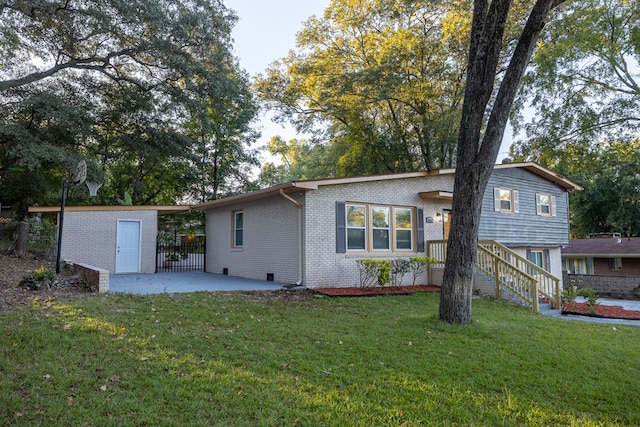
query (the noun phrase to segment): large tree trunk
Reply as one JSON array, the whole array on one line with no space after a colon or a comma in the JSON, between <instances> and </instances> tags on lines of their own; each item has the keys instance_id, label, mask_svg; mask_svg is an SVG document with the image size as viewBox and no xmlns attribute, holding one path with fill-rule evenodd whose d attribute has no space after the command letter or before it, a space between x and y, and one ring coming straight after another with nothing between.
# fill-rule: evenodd
<instances>
[{"instance_id":1,"label":"large tree trunk","mask_svg":"<svg viewBox=\"0 0 640 427\"><path fill-rule=\"evenodd\" d=\"M482 200L497 157L515 95L549 11L564 0L538 0L532 8L491 109L487 109L494 87L502 44L503 35L511 0L495 0L488 4L487 0L475 0L469 52L469 66L458 141L456 170L452 208L452 221L441 294L439 314L441 320L451 323L469 324L472 319L472 285L477 246ZM482 130L488 110L490 114L482 137Z\"/></svg>"}]
</instances>

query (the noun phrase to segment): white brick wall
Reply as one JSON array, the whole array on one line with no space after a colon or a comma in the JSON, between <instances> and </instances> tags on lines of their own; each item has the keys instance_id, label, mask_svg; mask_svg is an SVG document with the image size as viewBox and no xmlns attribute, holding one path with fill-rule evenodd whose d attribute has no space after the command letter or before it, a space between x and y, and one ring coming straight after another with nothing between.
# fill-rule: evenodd
<instances>
[{"instance_id":1,"label":"white brick wall","mask_svg":"<svg viewBox=\"0 0 640 427\"><path fill-rule=\"evenodd\" d=\"M61 254L61 259L70 261L74 263L83 263L107 270L111 273L115 273L117 226L118 220L140 220L141 226L141 273L155 273L155 262L157 227L157 212L153 210L136 210L134 211L83 211L77 212L65 211L64 218Z\"/></svg>"},{"instance_id":2,"label":"white brick wall","mask_svg":"<svg viewBox=\"0 0 640 427\"><path fill-rule=\"evenodd\" d=\"M222 274L225 267L229 275L266 280L268 273L273 273L274 281L289 284L299 281L299 209L291 202L280 196L272 198L236 206L227 207L208 211L206 219L207 250L206 257L206 268L208 272ZM243 210L243 248L232 248L233 217L232 211ZM299 195L295 197L302 203L303 197Z\"/></svg>"},{"instance_id":3,"label":"white brick wall","mask_svg":"<svg viewBox=\"0 0 640 427\"><path fill-rule=\"evenodd\" d=\"M450 203L443 201L427 201L420 199L418 192L439 191L453 191L453 175L436 176L328 186L307 193L304 213L306 230L304 246L305 252L304 283L308 288L329 287L346 287L355 285L360 281L356 260L364 258L382 258L391 259L395 256L391 254L344 254L336 253L336 234L335 201L355 202L424 208L424 216L433 216L444 208L450 208ZM426 240L443 239L443 223L424 223L425 235ZM405 283L409 283L411 277L405 275ZM414 253L403 257L422 255ZM425 222L425 217L417 220ZM423 281L426 283L426 273Z\"/></svg>"}]
</instances>

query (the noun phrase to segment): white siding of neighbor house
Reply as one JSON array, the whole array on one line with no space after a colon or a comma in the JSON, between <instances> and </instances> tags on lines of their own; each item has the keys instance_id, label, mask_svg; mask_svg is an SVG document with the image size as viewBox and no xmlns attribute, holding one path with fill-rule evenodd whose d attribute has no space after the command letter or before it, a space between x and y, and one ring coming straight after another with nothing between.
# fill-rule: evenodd
<instances>
[{"instance_id":1,"label":"white siding of neighbor house","mask_svg":"<svg viewBox=\"0 0 640 427\"><path fill-rule=\"evenodd\" d=\"M424 240L440 240L443 236L443 223L425 223L425 217L434 217L435 213L450 208L450 201L432 201L420 199L419 193L433 191L453 191L453 175L389 180L325 186L307 193L305 211L306 237L304 249L305 254L304 283L308 288L337 287L349 287L359 284L359 273L356 260L368 258L383 258L390 259L424 255L424 252L404 254L385 253L381 254L369 253L362 254L344 253L336 253L336 202L346 202L402 206L424 209L424 218L413 219L424 223ZM409 285L411 278L407 274L404 283ZM426 283L426 274L421 283Z\"/></svg>"},{"instance_id":2,"label":"white siding of neighbor house","mask_svg":"<svg viewBox=\"0 0 640 427\"><path fill-rule=\"evenodd\" d=\"M222 274L225 267L230 275L266 281L268 273L273 273L274 281L287 284L296 283L299 279L299 209L290 201L280 196L268 199L224 208L209 210L206 216L206 233L207 237L206 264L207 272ZM243 210L243 248L232 248L233 212ZM300 202L304 199L300 196L295 196Z\"/></svg>"},{"instance_id":3,"label":"white siding of neighbor house","mask_svg":"<svg viewBox=\"0 0 640 427\"><path fill-rule=\"evenodd\" d=\"M141 254L140 273L155 273L155 263L157 228L157 210L137 210L135 211L82 211L76 212L66 211L64 217L61 254L61 260L76 263L81 263L108 270L112 275L115 271L117 230L117 220L140 220L141 243L140 250Z\"/></svg>"}]
</instances>

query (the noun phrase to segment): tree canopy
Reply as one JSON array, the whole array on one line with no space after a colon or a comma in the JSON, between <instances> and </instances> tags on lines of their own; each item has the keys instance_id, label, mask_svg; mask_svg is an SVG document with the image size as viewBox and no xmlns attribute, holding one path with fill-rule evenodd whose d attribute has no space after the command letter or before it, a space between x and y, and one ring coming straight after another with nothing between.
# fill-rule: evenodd
<instances>
[{"instance_id":1,"label":"tree canopy","mask_svg":"<svg viewBox=\"0 0 640 427\"><path fill-rule=\"evenodd\" d=\"M530 70L523 82L523 88L513 121L516 131L524 131L524 137L514 143L513 150L516 158L533 160L548 164L552 163L554 158L561 158L564 150L574 150L573 145L583 145L586 149L599 143L601 138L612 140L625 140L637 136L640 129L640 3L636 0L588 0L568 3L546 26L545 34L540 42Z\"/></svg>"},{"instance_id":2,"label":"tree canopy","mask_svg":"<svg viewBox=\"0 0 640 427\"><path fill-rule=\"evenodd\" d=\"M0 196L3 202L22 204L49 203L57 199L61 181L82 157L88 161L90 178L105 181L96 203L114 203L127 192L135 203L173 203L191 197L197 200L216 197L221 188L226 192L240 191L247 182L248 169L257 163L250 147L257 134L249 127L258 109L249 88L248 76L240 70L231 52L230 31L238 17L216 0L191 0L184 2L148 0L15 0L0 3L0 52L3 58L0 75ZM200 167L213 153L221 153L228 168L214 180L211 172ZM31 182L18 190L11 184L20 181ZM84 203L88 200L74 200L71 193L70 202ZM87 194L78 188L77 195Z\"/></svg>"},{"instance_id":3,"label":"tree canopy","mask_svg":"<svg viewBox=\"0 0 640 427\"><path fill-rule=\"evenodd\" d=\"M277 111L279 120L291 120L300 131L319 130L317 139L326 142L336 159L336 175L355 175L448 167L454 164L456 135L458 129L467 60L467 43L471 15L467 2L450 1L422 2L399 1L395 2L332 0L323 17L313 17L306 21L297 38L297 50L272 65L255 83L260 97L271 108Z\"/></svg>"}]
</instances>

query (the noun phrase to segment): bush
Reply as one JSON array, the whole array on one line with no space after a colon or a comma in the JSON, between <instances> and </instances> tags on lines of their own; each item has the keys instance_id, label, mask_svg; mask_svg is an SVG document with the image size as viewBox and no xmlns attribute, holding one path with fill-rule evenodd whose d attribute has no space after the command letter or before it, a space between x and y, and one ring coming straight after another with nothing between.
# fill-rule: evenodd
<instances>
[{"instance_id":1,"label":"bush","mask_svg":"<svg viewBox=\"0 0 640 427\"><path fill-rule=\"evenodd\" d=\"M404 275L408 273L412 273L412 284L415 285L417 278L427 270L429 264L436 262L433 258L422 256L420 257L412 257L408 259L399 258L392 261L385 259L362 259L356 261L360 271L360 280L359 287L385 286L390 283L394 286L401 286Z\"/></svg>"},{"instance_id":2,"label":"bush","mask_svg":"<svg viewBox=\"0 0 640 427\"><path fill-rule=\"evenodd\" d=\"M599 296L595 291L593 288L587 287L588 288L583 288L578 291L577 295L581 296L585 298L587 302L587 305L594 311L597 304L597 300Z\"/></svg>"},{"instance_id":3,"label":"bush","mask_svg":"<svg viewBox=\"0 0 640 427\"><path fill-rule=\"evenodd\" d=\"M34 290L38 290L44 287L48 289L58 284L57 278L56 274L52 272L48 269L46 267L42 266L21 279L18 286L29 289Z\"/></svg>"},{"instance_id":4,"label":"bush","mask_svg":"<svg viewBox=\"0 0 640 427\"><path fill-rule=\"evenodd\" d=\"M405 274L411 270L411 265L409 260L399 258L392 261L391 276L391 280L392 286L399 286L402 284L402 280Z\"/></svg>"},{"instance_id":5,"label":"bush","mask_svg":"<svg viewBox=\"0 0 640 427\"><path fill-rule=\"evenodd\" d=\"M574 287L565 287L562 291L561 297L561 301L562 307L560 308L564 311L569 303L574 302L577 295L576 290Z\"/></svg>"},{"instance_id":6,"label":"bush","mask_svg":"<svg viewBox=\"0 0 640 427\"><path fill-rule=\"evenodd\" d=\"M415 285L417 280L421 275L425 273L429 265L437 263L437 259L426 256L422 256L418 257L409 257L410 270L412 274L412 284Z\"/></svg>"},{"instance_id":7,"label":"bush","mask_svg":"<svg viewBox=\"0 0 640 427\"><path fill-rule=\"evenodd\" d=\"M377 285L382 287L390 282L390 274L392 267L392 263L390 260L382 259L363 259L355 261L357 262L360 272L360 287L371 287Z\"/></svg>"}]
</instances>

